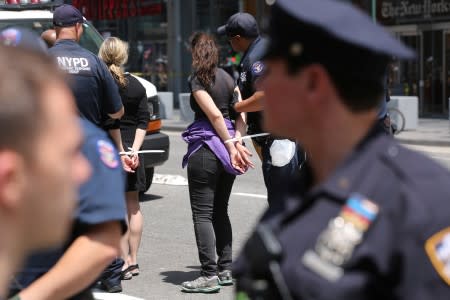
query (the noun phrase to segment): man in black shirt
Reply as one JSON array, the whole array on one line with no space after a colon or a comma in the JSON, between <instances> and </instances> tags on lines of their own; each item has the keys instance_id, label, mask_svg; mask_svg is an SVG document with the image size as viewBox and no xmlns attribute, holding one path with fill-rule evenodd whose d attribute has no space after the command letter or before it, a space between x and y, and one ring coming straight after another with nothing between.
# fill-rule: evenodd
<instances>
[{"instance_id":1,"label":"man in black shirt","mask_svg":"<svg viewBox=\"0 0 450 300\"><path fill-rule=\"evenodd\" d=\"M266 45L267 41L260 37L258 27L255 18L251 15L247 13L236 13L230 17L226 24L218 28L218 34L222 35L226 35L234 51L240 52L244 53L238 68L239 75L238 84L243 100L234 104L234 109L238 112L247 112L248 134L254 134L263 133L262 124L262 115L264 92L255 88L255 83L259 77L263 74L265 68L261 58ZM272 136L261 137L253 138L253 144L262 162L262 167L264 179L267 189L269 206L279 205L272 201L273 197L281 191L277 189L285 179L293 176L298 170L299 163L296 149L291 149L294 154L291 159L285 162L284 165L277 165L272 158L271 147L276 138ZM286 140L282 142L289 146L295 145L293 143Z\"/></svg>"},{"instance_id":2,"label":"man in black shirt","mask_svg":"<svg viewBox=\"0 0 450 300\"><path fill-rule=\"evenodd\" d=\"M60 68L70 74L71 80L71 87L77 102L77 106L82 117L87 119L99 127L102 127L102 120L105 114L114 119L120 118L123 114L123 107L117 87L111 75L103 62L95 55L89 51L81 47L78 43L83 33L83 25L84 21L80 12L74 7L70 5L63 5L56 10L53 18L57 36L56 44L49 49L49 53L55 57Z\"/></svg>"},{"instance_id":3,"label":"man in black shirt","mask_svg":"<svg viewBox=\"0 0 450 300\"><path fill-rule=\"evenodd\" d=\"M69 83L76 100L77 106L81 117L90 121L99 127L109 131L110 135L119 149L119 151L124 151L121 141L120 132L117 127L107 127L104 121L110 118L115 119L119 119L124 115L124 110L119 93L118 88L106 66L98 57L89 51L81 47L78 43L83 33L84 20L82 14L73 6L64 4L56 9L53 16L53 22L55 27L57 39L55 44L49 50L50 55L54 56L60 68L68 73L70 77ZM127 156L121 156L123 162ZM125 161L124 165L126 169L128 162Z\"/></svg>"}]
</instances>

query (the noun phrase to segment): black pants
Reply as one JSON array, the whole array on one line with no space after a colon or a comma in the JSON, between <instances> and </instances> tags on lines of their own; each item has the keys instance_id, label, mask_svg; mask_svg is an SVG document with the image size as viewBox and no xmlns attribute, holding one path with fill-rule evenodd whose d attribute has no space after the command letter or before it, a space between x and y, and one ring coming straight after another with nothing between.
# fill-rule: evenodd
<instances>
[{"instance_id":1,"label":"black pants","mask_svg":"<svg viewBox=\"0 0 450 300\"><path fill-rule=\"evenodd\" d=\"M102 273L99 278L98 281L100 281L105 288L108 289L116 285L120 285L121 281L121 274L122 268L124 264L124 260L120 258L116 258L110 263Z\"/></svg>"},{"instance_id":2,"label":"black pants","mask_svg":"<svg viewBox=\"0 0 450 300\"><path fill-rule=\"evenodd\" d=\"M229 198L235 177L224 170L223 166L219 160L207 146L204 146L189 157L187 173L188 177L190 200L193 218L194 228L201 267L201 276L212 276L223 270L230 270L232 261L232 229L227 210ZM216 252L218 257L216 263Z\"/></svg>"},{"instance_id":3,"label":"black pants","mask_svg":"<svg viewBox=\"0 0 450 300\"><path fill-rule=\"evenodd\" d=\"M267 194L268 204L270 208L277 209L282 206L281 200L286 191L286 187L289 181L299 173L299 167L304 159L304 151L296 144L296 151L289 163L282 167L272 166L272 158L270 152L270 148L274 140L269 137L264 142L261 147L262 159L262 169L265 185L267 189Z\"/></svg>"}]
</instances>

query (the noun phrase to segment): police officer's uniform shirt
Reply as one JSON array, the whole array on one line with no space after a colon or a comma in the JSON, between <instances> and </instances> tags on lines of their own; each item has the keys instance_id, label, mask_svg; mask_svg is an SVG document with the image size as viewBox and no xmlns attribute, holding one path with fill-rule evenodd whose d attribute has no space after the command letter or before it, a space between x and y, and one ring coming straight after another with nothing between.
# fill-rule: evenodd
<instances>
[{"instance_id":1,"label":"police officer's uniform shirt","mask_svg":"<svg viewBox=\"0 0 450 300\"><path fill-rule=\"evenodd\" d=\"M264 68L264 64L260 59L263 55L267 41L258 36L249 47L242 58L238 69L239 77L237 82L242 95L242 99L246 99L253 95L256 91L255 86L255 81L263 74ZM249 134L262 133L262 116L261 112L249 112L247 115L248 130Z\"/></svg>"},{"instance_id":2,"label":"police officer's uniform shirt","mask_svg":"<svg viewBox=\"0 0 450 300\"><path fill-rule=\"evenodd\" d=\"M125 233L126 230L126 223L125 218L126 212L126 208L124 196L125 190L125 176L119 156L116 148L108 137L106 133L85 120L82 120L84 130L85 138L84 144L82 150L83 154L87 159L91 165L93 172L89 180L82 185L80 189L80 202L77 211L77 222L81 226L88 226L115 220L120 221Z\"/></svg>"},{"instance_id":3,"label":"police officer's uniform shirt","mask_svg":"<svg viewBox=\"0 0 450 300\"><path fill-rule=\"evenodd\" d=\"M102 122L106 117L107 114L112 114L117 112L121 109L122 104L118 88L112 76L104 63L95 55L89 51L83 48L73 40L58 40L53 47L49 49L50 55L54 56L60 68L68 73L70 76L69 84L76 100L77 106L81 116L90 121L99 127L103 126Z\"/></svg>"},{"instance_id":4,"label":"police officer's uniform shirt","mask_svg":"<svg viewBox=\"0 0 450 300\"><path fill-rule=\"evenodd\" d=\"M332 299L336 300L359 299L403 299L407 300L450 299L450 214L448 209L450 190L450 173L435 162L399 145L389 136L377 128L369 135L325 182L311 188L312 177L307 168L300 179L290 184L291 197L277 200L285 202L284 210L266 221L273 229L283 249L283 257L280 263L283 276L294 299ZM238 286L242 286L249 269L248 258L242 256L236 265L235 274L238 278ZM276 292L272 297L278 298Z\"/></svg>"},{"instance_id":5,"label":"police officer's uniform shirt","mask_svg":"<svg viewBox=\"0 0 450 300\"><path fill-rule=\"evenodd\" d=\"M99 129L89 122L85 120L81 120L85 138L82 148L82 152L89 162L92 169L92 174L88 181L80 187L79 197L79 201L75 216L71 239L68 241L67 246L79 236L83 234L93 226L113 221L120 222L123 232L127 230L126 219L126 210L124 194L125 192L125 178L121 163L116 149L103 130ZM31 256L27 261L24 269L16 276L12 283L12 289L19 290L28 286L52 267L64 253L66 247L49 251L43 251Z\"/></svg>"}]
</instances>

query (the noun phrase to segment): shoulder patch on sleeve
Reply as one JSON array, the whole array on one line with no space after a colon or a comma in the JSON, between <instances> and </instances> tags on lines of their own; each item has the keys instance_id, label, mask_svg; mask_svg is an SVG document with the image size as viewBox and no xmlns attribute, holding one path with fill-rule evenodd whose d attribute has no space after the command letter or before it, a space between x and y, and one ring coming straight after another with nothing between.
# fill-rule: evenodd
<instances>
[{"instance_id":1,"label":"shoulder patch on sleeve","mask_svg":"<svg viewBox=\"0 0 450 300\"><path fill-rule=\"evenodd\" d=\"M265 67L263 62L259 61L256 61L256 62L252 64L252 69L251 67L252 74L257 76L261 75L264 70Z\"/></svg>"},{"instance_id":2,"label":"shoulder patch on sleeve","mask_svg":"<svg viewBox=\"0 0 450 300\"><path fill-rule=\"evenodd\" d=\"M450 286L450 227L448 227L443 230L435 234L428 239L425 244L425 249L427 254L430 259L433 266L442 279Z\"/></svg>"},{"instance_id":3,"label":"shoulder patch on sleeve","mask_svg":"<svg viewBox=\"0 0 450 300\"><path fill-rule=\"evenodd\" d=\"M99 154L99 156L101 160L107 167L112 168L117 168L119 165L119 160L118 160L116 151L114 147L111 142L104 140L98 140L97 143L97 150Z\"/></svg>"}]
</instances>

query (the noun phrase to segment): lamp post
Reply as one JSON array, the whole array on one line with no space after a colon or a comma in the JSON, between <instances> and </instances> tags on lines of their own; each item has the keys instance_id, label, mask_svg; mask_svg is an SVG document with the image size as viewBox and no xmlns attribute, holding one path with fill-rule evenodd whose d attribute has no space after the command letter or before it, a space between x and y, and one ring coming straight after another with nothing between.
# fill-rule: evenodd
<instances>
[{"instance_id":1,"label":"lamp post","mask_svg":"<svg viewBox=\"0 0 450 300\"><path fill-rule=\"evenodd\" d=\"M371 0L372 8L371 6L372 16L373 22L376 23L376 0Z\"/></svg>"}]
</instances>

